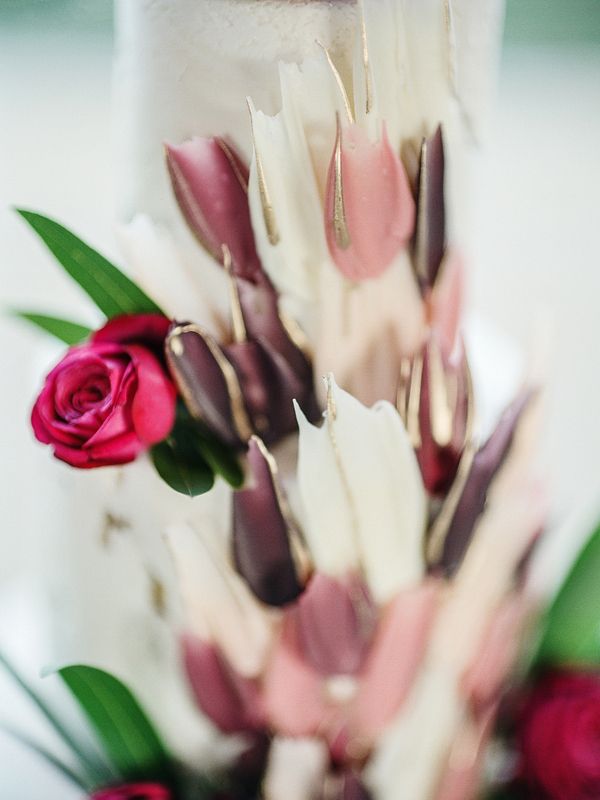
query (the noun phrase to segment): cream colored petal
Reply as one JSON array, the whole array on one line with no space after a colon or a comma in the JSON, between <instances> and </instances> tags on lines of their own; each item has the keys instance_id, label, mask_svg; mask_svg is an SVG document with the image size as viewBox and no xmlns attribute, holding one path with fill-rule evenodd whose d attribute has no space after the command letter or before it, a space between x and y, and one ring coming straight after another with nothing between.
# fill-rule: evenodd
<instances>
[{"instance_id":1,"label":"cream colored petal","mask_svg":"<svg viewBox=\"0 0 600 800\"><path fill-rule=\"evenodd\" d=\"M173 556L189 630L204 640L212 641L218 645L234 668L243 676L255 676L261 672L272 640L274 616L263 610L225 558L221 549L213 543L211 535L200 535L188 526L182 524L170 528L167 533L167 541Z\"/></svg>"},{"instance_id":2,"label":"cream colored petal","mask_svg":"<svg viewBox=\"0 0 600 800\"><path fill-rule=\"evenodd\" d=\"M340 470L336 452L325 424L319 428L309 423L296 404L296 414L300 431L297 472L299 493L305 523L304 532L317 571L340 578L351 572L357 572L360 567L360 553L355 531L354 511L348 489Z\"/></svg>"},{"instance_id":3,"label":"cream colored petal","mask_svg":"<svg viewBox=\"0 0 600 800\"><path fill-rule=\"evenodd\" d=\"M384 604L399 590L416 583L424 573L422 553L426 506L425 494L414 453L398 414L389 403L380 403L369 409L338 387L330 377L328 413L324 425L318 430L301 420L299 470L300 491L308 520L307 537L318 567L331 574L340 574L340 566L354 567L358 556L368 584L376 600Z\"/></svg>"},{"instance_id":4,"label":"cream colored petal","mask_svg":"<svg viewBox=\"0 0 600 800\"><path fill-rule=\"evenodd\" d=\"M265 800L279 800L284 797L288 800L311 800L320 794L328 762L327 748L325 742L315 739L291 739L275 737L270 748L266 775L263 786Z\"/></svg>"},{"instance_id":5,"label":"cream colored petal","mask_svg":"<svg viewBox=\"0 0 600 800\"><path fill-rule=\"evenodd\" d=\"M228 322L227 302L228 296L225 277L220 267L194 242L187 242L188 236L184 232L176 245L173 235L144 215L137 215L132 222L118 227L118 237L134 278L168 315L179 320L188 320L202 323L214 331L219 325L218 320Z\"/></svg>"}]
</instances>

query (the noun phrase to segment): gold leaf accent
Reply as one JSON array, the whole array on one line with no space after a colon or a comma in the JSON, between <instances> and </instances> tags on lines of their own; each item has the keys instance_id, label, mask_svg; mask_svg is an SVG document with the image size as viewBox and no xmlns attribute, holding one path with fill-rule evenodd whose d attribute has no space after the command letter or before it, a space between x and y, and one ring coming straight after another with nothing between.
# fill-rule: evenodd
<instances>
[{"instance_id":1,"label":"gold leaf accent","mask_svg":"<svg viewBox=\"0 0 600 800\"><path fill-rule=\"evenodd\" d=\"M346 113L350 124L354 124L354 118L349 98L341 76L337 68L334 63L329 50L317 38L316 43L323 51L329 66L342 97Z\"/></svg>"},{"instance_id":2,"label":"gold leaf accent","mask_svg":"<svg viewBox=\"0 0 600 800\"><path fill-rule=\"evenodd\" d=\"M166 599L167 595L165 586L157 577L149 573L148 576L150 584L150 597L153 609L159 617L165 617L167 606Z\"/></svg>"},{"instance_id":3,"label":"gold leaf accent","mask_svg":"<svg viewBox=\"0 0 600 800\"><path fill-rule=\"evenodd\" d=\"M313 565L303 539L302 533L296 521L286 496L281 486L277 462L260 437L254 435L250 438L257 446L266 463L270 473L279 509L285 521L288 532L291 553L299 580L303 583L307 582L313 571Z\"/></svg>"},{"instance_id":4,"label":"gold leaf accent","mask_svg":"<svg viewBox=\"0 0 600 800\"><path fill-rule=\"evenodd\" d=\"M419 417L421 400L423 368L423 357L419 353L413 360L408 396L406 426L410 441L414 449L420 448L422 443Z\"/></svg>"},{"instance_id":5,"label":"gold leaf accent","mask_svg":"<svg viewBox=\"0 0 600 800\"><path fill-rule=\"evenodd\" d=\"M403 356L400 362L400 371L398 385L396 395L396 408L399 413L405 427L407 427L409 388L411 375L411 363L409 357Z\"/></svg>"},{"instance_id":6,"label":"gold leaf accent","mask_svg":"<svg viewBox=\"0 0 600 800\"><path fill-rule=\"evenodd\" d=\"M250 113L251 127L251 133L255 159L260 200L262 209L265 226L269 242L272 246L276 246L280 242L280 237L274 209L272 205L264 171L263 162L257 147L254 125L253 108L249 100L248 105Z\"/></svg>"},{"instance_id":7,"label":"gold leaf accent","mask_svg":"<svg viewBox=\"0 0 600 800\"><path fill-rule=\"evenodd\" d=\"M172 329L167 338L166 345L175 355L183 355L184 345L180 337L185 333L192 332L200 336L206 344L220 369L226 384L229 399L231 415L237 434L242 441L247 441L254 432L246 410L240 384L236 373L233 367L211 335L199 326L193 323L183 325L179 325ZM202 414L186 386L177 380L178 387L185 400L188 407L195 418L202 419Z\"/></svg>"},{"instance_id":8,"label":"gold leaf accent","mask_svg":"<svg viewBox=\"0 0 600 800\"><path fill-rule=\"evenodd\" d=\"M234 175L238 181L246 195L248 192L248 187L246 179L240 170L240 167L229 145L222 139L217 137L215 140L217 144L227 159Z\"/></svg>"},{"instance_id":9,"label":"gold leaf accent","mask_svg":"<svg viewBox=\"0 0 600 800\"><path fill-rule=\"evenodd\" d=\"M343 192L342 167L341 134L341 126L338 113L334 159L334 195L333 224L336 242L339 248L343 250L347 249L351 243L345 212Z\"/></svg>"},{"instance_id":10,"label":"gold leaf accent","mask_svg":"<svg viewBox=\"0 0 600 800\"><path fill-rule=\"evenodd\" d=\"M430 404L430 417L432 437L435 443L440 447L447 447L452 440L454 423L454 408L452 407L448 381L445 372L440 349L433 336L429 342L428 359L428 369Z\"/></svg>"},{"instance_id":11,"label":"gold leaf accent","mask_svg":"<svg viewBox=\"0 0 600 800\"><path fill-rule=\"evenodd\" d=\"M474 405L474 395L471 374L468 365L465 365L467 386L467 416L465 430L465 443L455 479L443 503L441 508L428 533L426 544L426 559L429 564L437 563L441 557L445 540L464 489L477 449L473 434L475 412Z\"/></svg>"},{"instance_id":12,"label":"gold leaf accent","mask_svg":"<svg viewBox=\"0 0 600 800\"><path fill-rule=\"evenodd\" d=\"M101 531L100 538L102 546L107 547L109 546L114 533L120 532L131 529L132 525L130 521L124 517L117 515L107 509L104 514Z\"/></svg>"},{"instance_id":13,"label":"gold leaf accent","mask_svg":"<svg viewBox=\"0 0 600 800\"><path fill-rule=\"evenodd\" d=\"M237 284L232 273L232 262L230 250L224 243L222 246L223 258L223 264L227 277L229 292L233 337L235 343L241 343L247 341L247 333L242 311Z\"/></svg>"},{"instance_id":14,"label":"gold leaf accent","mask_svg":"<svg viewBox=\"0 0 600 800\"><path fill-rule=\"evenodd\" d=\"M371 113L373 102L372 78L371 74L366 25L364 15L364 8L361 7L361 32L362 60L365 77L365 109L367 114Z\"/></svg>"}]
</instances>

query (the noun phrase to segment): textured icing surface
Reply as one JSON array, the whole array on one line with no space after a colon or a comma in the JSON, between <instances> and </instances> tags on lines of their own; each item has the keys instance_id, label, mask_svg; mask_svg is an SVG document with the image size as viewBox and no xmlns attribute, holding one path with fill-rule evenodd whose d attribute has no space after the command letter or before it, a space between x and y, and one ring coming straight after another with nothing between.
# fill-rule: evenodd
<instances>
[{"instance_id":1,"label":"textured icing surface","mask_svg":"<svg viewBox=\"0 0 600 800\"><path fill-rule=\"evenodd\" d=\"M317 39L330 50L343 75L349 75L356 19L356 5L353 1L333 3L326 0L301 0L292 4L278 0L135 0L117 5L119 36L116 79L118 132L121 161L126 167L121 176L121 213L126 217L142 210L160 219L173 220L175 208L165 200L169 194L161 152L162 141L178 142L192 135L227 135L249 154L250 134L246 98L251 95L257 106L269 114L277 111L280 102L277 61L300 61L307 56L318 52Z\"/></svg>"}]
</instances>

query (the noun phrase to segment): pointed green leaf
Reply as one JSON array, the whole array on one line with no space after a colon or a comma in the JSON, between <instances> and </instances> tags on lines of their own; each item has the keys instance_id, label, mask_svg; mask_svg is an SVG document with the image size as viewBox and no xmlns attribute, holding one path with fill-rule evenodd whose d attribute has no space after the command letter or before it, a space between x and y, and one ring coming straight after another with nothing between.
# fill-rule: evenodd
<instances>
[{"instance_id":1,"label":"pointed green leaf","mask_svg":"<svg viewBox=\"0 0 600 800\"><path fill-rule=\"evenodd\" d=\"M154 465L159 475L171 488L180 493L194 497L207 492L211 489L214 483L214 472L194 445L193 436L189 428L183 428L176 425L169 437L155 446L151 450L151 457Z\"/></svg>"},{"instance_id":2,"label":"pointed green leaf","mask_svg":"<svg viewBox=\"0 0 600 800\"><path fill-rule=\"evenodd\" d=\"M26 682L5 655L0 652L0 663L8 673L38 709L50 725L78 759L86 773L89 782L94 785L109 781L113 778L109 771L80 745L75 734L58 718L54 712L41 696Z\"/></svg>"},{"instance_id":3,"label":"pointed green leaf","mask_svg":"<svg viewBox=\"0 0 600 800\"><path fill-rule=\"evenodd\" d=\"M237 456L232 450L213 436L205 432L196 432L195 440L199 451L215 473L220 475L234 488L239 488L242 484L244 479L244 475Z\"/></svg>"},{"instance_id":4,"label":"pointed green leaf","mask_svg":"<svg viewBox=\"0 0 600 800\"><path fill-rule=\"evenodd\" d=\"M79 704L96 734L108 758L125 779L146 778L162 778L169 773L169 758L161 739L147 716L129 689L115 677L100 669L84 665L74 665L60 669L59 674Z\"/></svg>"},{"instance_id":5,"label":"pointed green leaf","mask_svg":"<svg viewBox=\"0 0 600 800\"><path fill-rule=\"evenodd\" d=\"M544 619L541 638L534 660L535 665L550 664L567 664L585 667L598 667L600 663L600 526L598 526L576 560L561 588L555 598Z\"/></svg>"},{"instance_id":6,"label":"pointed green leaf","mask_svg":"<svg viewBox=\"0 0 600 800\"><path fill-rule=\"evenodd\" d=\"M40 237L66 271L82 288L109 319L122 314L149 313L162 313L159 307L132 281L122 272L105 258L57 222L37 213L17 208L19 213Z\"/></svg>"},{"instance_id":7,"label":"pointed green leaf","mask_svg":"<svg viewBox=\"0 0 600 800\"><path fill-rule=\"evenodd\" d=\"M89 327L80 324L69 320L32 312L18 310L13 313L18 317L29 322L62 341L68 345L73 345L78 344L88 339L92 331Z\"/></svg>"}]
</instances>

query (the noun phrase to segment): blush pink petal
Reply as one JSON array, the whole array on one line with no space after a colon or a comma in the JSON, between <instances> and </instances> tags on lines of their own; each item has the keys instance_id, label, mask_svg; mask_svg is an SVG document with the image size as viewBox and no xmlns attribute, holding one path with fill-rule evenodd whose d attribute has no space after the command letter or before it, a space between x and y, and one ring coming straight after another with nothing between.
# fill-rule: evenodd
<instances>
[{"instance_id":1,"label":"blush pink petal","mask_svg":"<svg viewBox=\"0 0 600 800\"><path fill-rule=\"evenodd\" d=\"M371 143L365 133L356 125L351 125L340 131L341 143L341 180L343 209L348 239L345 244L334 223L336 215L336 152L332 158L329 169L325 205L325 221L327 241L332 259L344 276L354 282L377 277L383 273L398 253L405 247L413 232L415 219L415 205L405 171L399 156L392 150L384 127L381 142Z\"/></svg>"},{"instance_id":2,"label":"blush pink petal","mask_svg":"<svg viewBox=\"0 0 600 800\"><path fill-rule=\"evenodd\" d=\"M389 723L398 711L410 688L421 663L441 591L441 581L431 579L419 586L400 592L387 608L378 629L370 652L360 676L360 683L351 718L351 726L354 733L362 738L373 739Z\"/></svg>"},{"instance_id":3,"label":"blush pink petal","mask_svg":"<svg viewBox=\"0 0 600 800\"><path fill-rule=\"evenodd\" d=\"M491 734L494 720L496 715L495 705L476 719L467 721L463 729L456 734L448 761L448 766L440 781L435 800L474 800L480 787L482 768L482 761L485 751L485 746Z\"/></svg>"},{"instance_id":4,"label":"blush pink petal","mask_svg":"<svg viewBox=\"0 0 600 800\"><path fill-rule=\"evenodd\" d=\"M490 623L473 662L463 678L463 690L476 708L480 709L496 700L509 671L517 655L523 626L531 609L530 604L522 595L516 595L504 602L496 612Z\"/></svg>"},{"instance_id":5,"label":"blush pink petal","mask_svg":"<svg viewBox=\"0 0 600 800\"><path fill-rule=\"evenodd\" d=\"M322 731L331 715L332 710L326 700L324 684L321 677L302 657L299 651L297 633L293 616L287 615L280 638L277 643L264 680L264 690L267 715L271 724L276 731L287 736L312 736Z\"/></svg>"}]
</instances>

